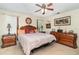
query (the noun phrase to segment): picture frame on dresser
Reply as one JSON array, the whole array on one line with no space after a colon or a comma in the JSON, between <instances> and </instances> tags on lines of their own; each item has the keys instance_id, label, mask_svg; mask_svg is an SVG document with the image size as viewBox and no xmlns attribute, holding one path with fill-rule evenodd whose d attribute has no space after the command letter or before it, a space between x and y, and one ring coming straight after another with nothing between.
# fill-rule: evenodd
<instances>
[{"instance_id":1,"label":"picture frame on dresser","mask_svg":"<svg viewBox=\"0 0 79 59\"><path fill-rule=\"evenodd\" d=\"M54 19L54 25L57 26L64 26L71 25L71 16L64 16L66 17L62 17Z\"/></svg>"}]
</instances>

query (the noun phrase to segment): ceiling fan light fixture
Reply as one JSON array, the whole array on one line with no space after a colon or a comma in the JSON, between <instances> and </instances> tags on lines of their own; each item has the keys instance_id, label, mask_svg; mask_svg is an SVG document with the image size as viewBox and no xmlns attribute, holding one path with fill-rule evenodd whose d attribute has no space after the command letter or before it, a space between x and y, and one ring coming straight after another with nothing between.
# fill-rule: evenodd
<instances>
[{"instance_id":1,"label":"ceiling fan light fixture","mask_svg":"<svg viewBox=\"0 0 79 59\"><path fill-rule=\"evenodd\" d=\"M41 9L42 14L43 13L43 9Z\"/></svg>"},{"instance_id":2,"label":"ceiling fan light fixture","mask_svg":"<svg viewBox=\"0 0 79 59\"><path fill-rule=\"evenodd\" d=\"M51 7L49 7L54 5L51 3L47 4L43 3L42 5L37 4L35 5L41 8L42 15L43 14L44 15L47 11L47 10L51 11L55 10ZM36 12L37 12L41 10L37 10Z\"/></svg>"},{"instance_id":3,"label":"ceiling fan light fixture","mask_svg":"<svg viewBox=\"0 0 79 59\"><path fill-rule=\"evenodd\" d=\"M46 13L47 11L47 9L43 9L41 9L42 14L44 11L45 10Z\"/></svg>"}]
</instances>

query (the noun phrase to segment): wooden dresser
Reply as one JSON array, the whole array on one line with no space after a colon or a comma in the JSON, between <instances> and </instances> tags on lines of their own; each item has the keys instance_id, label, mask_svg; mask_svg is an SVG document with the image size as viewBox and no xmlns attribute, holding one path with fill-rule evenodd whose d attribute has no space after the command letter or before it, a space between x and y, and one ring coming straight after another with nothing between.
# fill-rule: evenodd
<instances>
[{"instance_id":1,"label":"wooden dresser","mask_svg":"<svg viewBox=\"0 0 79 59\"><path fill-rule=\"evenodd\" d=\"M75 48L77 48L77 42L76 44L77 38L77 34L71 33L73 34L67 33L55 32L51 32L52 35L55 35L56 38L58 43L63 44L70 47Z\"/></svg>"}]
</instances>

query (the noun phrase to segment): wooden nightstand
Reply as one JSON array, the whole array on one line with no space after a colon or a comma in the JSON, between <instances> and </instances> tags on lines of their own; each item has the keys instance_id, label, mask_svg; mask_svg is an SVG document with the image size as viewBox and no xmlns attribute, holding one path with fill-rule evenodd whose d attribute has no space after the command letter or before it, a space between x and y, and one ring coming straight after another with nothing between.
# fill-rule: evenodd
<instances>
[{"instance_id":1,"label":"wooden nightstand","mask_svg":"<svg viewBox=\"0 0 79 59\"><path fill-rule=\"evenodd\" d=\"M9 46L16 45L16 34L6 34L8 35L3 35L2 38L2 48Z\"/></svg>"}]
</instances>

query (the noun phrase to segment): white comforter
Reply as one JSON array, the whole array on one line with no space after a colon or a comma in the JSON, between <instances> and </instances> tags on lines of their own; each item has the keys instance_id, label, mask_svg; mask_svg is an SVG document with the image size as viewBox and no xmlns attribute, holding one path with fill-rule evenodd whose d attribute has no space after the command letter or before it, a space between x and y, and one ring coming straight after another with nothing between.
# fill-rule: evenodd
<instances>
[{"instance_id":1,"label":"white comforter","mask_svg":"<svg viewBox=\"0 0 79 59\"><path fill-rule=\"evenodd\" d=\"M18 36L18 39L23 49L25 54L29 55L32 49L36 48L44 44L52 42L54 40L56 40L56 38L52 35L44 33L33 33L29 34L23 34Z\"/></svg>"}]
</instances>

